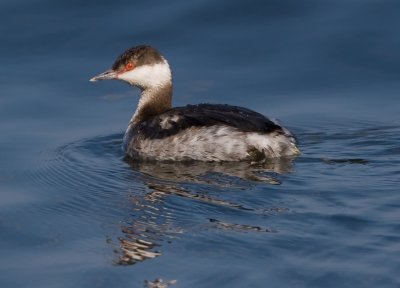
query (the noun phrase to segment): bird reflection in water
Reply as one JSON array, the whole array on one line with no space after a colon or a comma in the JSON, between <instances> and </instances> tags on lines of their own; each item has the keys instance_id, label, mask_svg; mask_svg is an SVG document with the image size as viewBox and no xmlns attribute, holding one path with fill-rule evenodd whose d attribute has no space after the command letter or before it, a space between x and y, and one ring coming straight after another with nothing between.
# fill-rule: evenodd
<instances>
[{"instance_id":1,"label":"bird reflection in water","mask_svg":"<svg viewBox=\"0 0 400 288\"><path fill-rule=\"evenodd\" d=\"M188 229L183 225L179 225L180 221L173 208L166 207L165 202L166 197L177 196L188 200L195 201L247 211L255 211L252 207L217 198L204 192L204 186L209 190L213 187L224 188L241 188L245 189L260 182L275 185L280 185L279 175L290 172L292 168L292 158L274 159L269 162L260 164L253 164L240 162L230 163L190 162L182 162L168 163L164 162L152 163L135 162L129 158L124 159L133 170L139 173L141 179L137 179L145 184L151 190L146 194L135 194L130 197L133 207L133 212L130 218L122 227L123 237L119 237L119 247L116 251L118 256L117 265L128 265L133 264L162 255L161 244L178 237ZM273 229L224 222L217 219L208 219L208 227L212 229L221 229L229 231L258 232L275 232ZM203 189L192 189L201 185Z\"/></svg>"},{"instance_id":2,"label":"bird reflection in water","mask_svg":"<svg viewBox=\"0 0 400 288\"><path fill-rule=\"evenodd\" d=\"M267 162L261 163L233 162L144 162L136 162L127 157L126 160L134 170L138 171L150 177L160 180L174 181L176 183L186 182L186 183L209 184L216 185L220 187L224 182L229 181L229 187L231 187L233 178L244 180L248 185L249 181L264 182L271 184L281 184L276 175L283 174L290 172L293 166L293 158L281 158L271 159ZM224 177L212 177L216 175Z\"/></svg>"},{"instance_id":3,"label":"bird reflection in water","mask_svg":"<svg viewBox=\"0 0 400 288\"><path fill-rule=\"evenodd\" d=\"M176 284L177 281L175 280L173 280L165 282L163 279L158 278L153 281L145 281L145 287L148 288L167 288L171 286L172 285Z\"/></svg>"}]
</instances>

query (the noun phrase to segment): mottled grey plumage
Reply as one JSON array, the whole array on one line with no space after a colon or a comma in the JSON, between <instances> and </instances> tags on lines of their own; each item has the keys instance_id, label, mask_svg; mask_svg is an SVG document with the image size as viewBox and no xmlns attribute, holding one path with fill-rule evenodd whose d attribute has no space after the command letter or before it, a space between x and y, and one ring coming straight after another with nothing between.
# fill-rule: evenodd
<instances>
[{"instance_id":1,"label":"mottled grey plumage","mask_svg":"<svg viewBox=\"0 0 400 288\"><path fill-rule=\"evenodd\" d=\"M295 148L293 136L285 129L261 114L245 108L227 105L199 104L173 108L161 114L148 117L136 124L129 125L124 138L124 148L128 154L137 159L182 161L189 160L218 161L238 161L242 160L255 161L263 161L267 157L291 156ZM265 143L252 143L261 136Z\"/></svg>"}]
</instances>

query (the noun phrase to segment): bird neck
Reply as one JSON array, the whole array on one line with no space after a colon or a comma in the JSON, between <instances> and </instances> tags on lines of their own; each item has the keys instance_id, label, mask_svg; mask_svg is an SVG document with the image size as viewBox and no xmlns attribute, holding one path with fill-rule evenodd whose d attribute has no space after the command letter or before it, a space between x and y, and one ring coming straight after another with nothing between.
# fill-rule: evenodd
<instances>
[{"instance_id":1,"label":"bird neck","mask_svg":"<svg viewBox=\"0 0 400 288\"><path fill-rule=\"evenodd\" d=\"M147 88L142 91L138 106L129 124L135 125L149 117L157 115L162 113L171 108L172 94L172 80L160 86L156 86Z\"/></svg>"}]
</instances>

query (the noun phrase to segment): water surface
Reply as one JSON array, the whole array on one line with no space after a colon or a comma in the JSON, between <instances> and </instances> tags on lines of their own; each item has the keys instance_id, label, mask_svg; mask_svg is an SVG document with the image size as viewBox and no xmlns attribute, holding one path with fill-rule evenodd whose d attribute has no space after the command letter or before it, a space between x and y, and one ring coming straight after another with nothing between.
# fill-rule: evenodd
<instances>
[{"instance_id":1,"label":"water surface","mask_svg":"<svg viewBox=\"0 0 400 288\"><path fill-rule=\"evenodd\" d=\"M160 287L164 284L174 287L399 287L400 226L399 219L400 130L398 117L400 61L398 3L394 1L267 1L216 3L212 1L125 2L36 1L4 1L0 4L2 45L0 55L3 71L0 77L0 252L0 287ZM118 82L92 84L87 79L109 67L120 52L140 43L152 44L164 53L173 68L175 84L174 106L204 102L245 106L280 120L297 135L302 153L301 157L271 161L262 165L202 163L138 163L128 160L121 150L123 132L135 108L139 92Z\"/></svg>"}]
</instances>

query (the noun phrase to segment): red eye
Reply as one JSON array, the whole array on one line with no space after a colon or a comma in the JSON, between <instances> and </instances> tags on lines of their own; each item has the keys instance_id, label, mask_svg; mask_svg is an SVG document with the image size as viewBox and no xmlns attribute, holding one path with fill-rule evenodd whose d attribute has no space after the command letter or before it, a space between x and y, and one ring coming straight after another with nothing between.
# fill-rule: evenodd
<instances>
[{"instance_id":1,"label":"red eye","mask_svg":"<svg viewBox=\"0 0 400 288\"><path fill-rule=\"evenodd\" d=\"M128 71L133 69L134 67L133 63L129 62L128 62L125 67L125 71Z\"/></svg>"}]
</instances>

